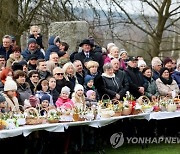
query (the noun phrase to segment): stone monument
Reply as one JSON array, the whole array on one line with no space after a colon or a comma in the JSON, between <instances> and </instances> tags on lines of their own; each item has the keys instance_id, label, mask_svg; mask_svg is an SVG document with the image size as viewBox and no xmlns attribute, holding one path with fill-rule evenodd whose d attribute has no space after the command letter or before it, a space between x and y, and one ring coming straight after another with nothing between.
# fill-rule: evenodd
<instances>
[{"instance_id":1,"label":"stone monument","mask_svg":"<svg viewBox=\"0 0 180 154\"><path fill-rule=\"evenodd\" d=\"M58 36L60 36L60 40L63 41L67 42L69 45L70 46L68 52L71 53L77 50L77 46L78 47L80 42L84 39L88 37L88 32L89 26L87 22L85 21L67 21L65 22L54 22L50 24L49 29L49 37L53 35Z\"/></svg>"}]
</instances>

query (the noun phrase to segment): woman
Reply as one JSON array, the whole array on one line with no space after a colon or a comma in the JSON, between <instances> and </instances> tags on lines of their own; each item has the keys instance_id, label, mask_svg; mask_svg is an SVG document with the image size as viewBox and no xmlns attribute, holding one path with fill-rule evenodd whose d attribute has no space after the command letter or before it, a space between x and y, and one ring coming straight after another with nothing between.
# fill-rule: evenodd
<instances>
[{"instance_id":1,"label":"woman","mask_svg":"<svg viewBox=\"0 0 180 154\"><path fill-rule=\"evenodd\" d=\"M111 63L108 63L103 66L104 74L103 72L102 77L104 85L105 94L106 94L112 99L116 99L120 100L121 99L125 96L126 90L125 91L122 84L121 86L121 79L116 76L115 75L113 69L113 67Z\"/></svg>"},{"instance_id":2,"label":"woman","mask_svg":"<svg viewBox=\"0 0 180 154\"><path fill-rule=\"evenodd\" d=\"M154 101L156 100L158 95L159 95L158 89L155 81L152 77L152 71L150 67L145 67L142 72L145 82L145 94L150 100Z\"/></svg>"},{"instance_id":3,"label":"woman","mask_svg":"<svg viewBox=\"0 0 180 154\"><path fill-rule=\"evenodd\" d=\"M11 54L10 55L9 59L7 61L6 67L11 67L12 66L14 62L19 62L23 60L23 56L21 54L21 48L19 46L15 46L13 49L13 53Z\"/></svg>"},{"instance_id":4,"label":"woman","mask_svg":"<svg viewBox=\"0 0 180 154\"><path fill-rule=\"evenodd\" d=\"M66 80L71 82L73 88L74 90L75 85L79 83L78 82L76 75L76 70L74 66L71 62L66 63L63 67L64 75L64 76Z\"/></svg>"},{"instance_id":5,"label":"woman","mask_svg":"<svg viewBox=\"0 0 180 154\"><path fill-rule=\"evenodd\" d=\"M19 102L19 104L23 106L24 104L25 99L29 99L30 95L32 95L32 93L29 85L26 81L26 74L25 72L21 70L18 70L14 72L14 77L13 77L17 84L17 95Z\"/></svg>"},{"instance_id":6,"label":"woman","mask_svg":"<svg viewBox=\"0 0 180 154\"><path fill-rule=\"evenodd\" d=\"M56 79L54 77L50 77L47 79L49 83L49 90L50 94L52 97L54 105L55 105L56 102L59 96L59 94L57 90L56 89Z\"/></svg>"},{"instance_id":7,"label":"woman","mask_svg":"<svg viewBox=\"0 0 180 154\"><path fill-rule=\"evenodd\" d=\"M172 77L177 83L180 90L180 59L178 59L177 62L176 68L172 75Z\"/></svg>"},{"instance_id":8,"label":"woman","mask_svg":"<svg viewBox=\"0 0 180 154\"><path fill-rule=\"evenodd\" d=\"M4 85L4 91L3 96L4 96L6 100L5 102L8 109L8 111L19 111L19 105L18 100L16 96L17 86L16 82L10 77L7 77L6 81Z\"/></svg>"},{"instance_id":9,"label":"woman","mask_svg":"<svg viewBox=\"0 0 180 154\"><path fill-rule=\"evenodd\" d=\"M138 67L140 72L142 72L145 67L147 66L145 61L140 59L139 61L138 59Z\"/></svg>"},{"instance_id":10,"label":"woman","mask_svg":"<svg viewBox=\"0 0 180 154\"><path fill-rule=\"evenodd\" d=\"M97 89L98 94L101 98L104 93L103 82L102 77L100 71L98 71L99 64L97 63L99 62L93 61L88 61L86 65L87 71L85 76L88 75L92 76L94 79L94 83L95 89Z\"/></svg>"},{"instance_id":11,"label":"woman","mask_svg":"<svg viewBox=\"0 0 180 154\"><path fill-rule=\"evenodd\" d=\"M175 91L176 96L179 92L179 88L175 80L174 81L170 75L169 69L164 67L162 67L160 71L160 76L156 81L156 85L157 83L158 90L161 96L172 96L172 95Z\"/></svg>"}]
</instances>

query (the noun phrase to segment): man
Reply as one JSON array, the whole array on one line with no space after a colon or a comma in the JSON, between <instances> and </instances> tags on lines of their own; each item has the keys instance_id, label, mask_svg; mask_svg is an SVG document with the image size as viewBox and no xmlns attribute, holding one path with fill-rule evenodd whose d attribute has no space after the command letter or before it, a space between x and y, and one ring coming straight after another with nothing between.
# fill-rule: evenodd
<instances>
[{"instance_id":1,"label":"man","mask_svg":"<svg viewBox=\"0 0 180 154\"><path fill-rule=\"evenodd\" d=\"M98 70L102 70L103 62L102 55L96 54L94 53L92 49L93 49L93 45L91 41L88 39L86 39L82 41L79 46L82 48L82 52L80 52L76 54L75 53L74 60L80 60L84 66L84 63L91 60L95 61L99 63L99 66Z\"/></svg>"},{"instance_id":2,"label":"man","mask_svg":"<svg viewBox=\"0 0 180 154\"><path fill-rule=\"evenodd\" d=\"M12 39L10 35L5 35L2 40L3 43L0 47L0 55L3 55L4 56L6 61L8 60L11 53L13 53L12 48L12 44L11 46L12 42Z\"/></svg>"},{"instance_id":3,"label":"man","mask_svg":"<svg viewBox=\"0 0 180 154\"><path fill-rule=\"evenodd\" d=\"M84 81L85 73L83 69L83 66L80 60L75 60L73 63L74 66L76 70L76 76L79 84L84 85Z\"/></svg>"},{"instance_id":4,"label":"man","mask_svg":"<svg viewBox=\"0 0 180 154\"><path fill-rule=\"evenodd\" d=\"M37 85L39 81L39 74L37 70L33 70L29 72L28 77L28 82L30 86L31 91L34 96L35 93L35 88Z\"/></svg>"},{"instance_id":5,"label":"man","mask_svg":"<svg viewBox=\"0 0 180 154\"><path fill-rule=\"evenodd\" d=\"M126 73L124 71L120 70L120 63L118 59L115 58L111 60L111 62L115 76L116 78L117 76L118 82L119 86L120 84L121 89L119 93L120 95L120 99L122 100L124 96L125 98L126 91L130 90L129 89L129 84Z\"/></svg>"},{"instance_id":6,"label":"man","mask_svg":"<svg viewBox=\"0 0 180 154\"><path fill-rule=\"evenodd\" d=\"M37 69L41 80L42 79L47 79L47 77L49 77L51 75L49 71L47 71L47 67L46 60L42 59L38 59L37 64Z\"/></svg>"},{"instance_id":7,"label":"man","mask_svg":"<svg viewBox=\"0 0 180 154\"><path fill-rule=\"evenodd\" d=\"M159 73L160 70L162 66L162 62L158 57L154 57L151 62L152 68L152 70L153 76L152 76L154 80L158 79L160 74Z\"/></svg>"},{"instance_id":8,"label":"man","mask_svg":"<svg viewBox=\"0 0 180 154\"><path fill-rule=\"evenodd\" d=\"M144 95L144 89L143 84L144 86L144 80L142 75L137 66L137 63L138 59L134 57L129 57L128 62L127 61L128 66L126 70L125 71L127 75L129 83L129 90L132 95L137 99L138 98L142 95Z\"/></svg>"},{"instance_id":9,"label":"man","mask_svg":"<svg viewBox=\"0 0 180 154\"><path fill-rule=\"evenodd\" d=\"M25 49L22 53L23 58L27 61L28 61L29 57L31 54L35 54L37 57L37 59L44 59L44 55L40 50L38 47L36 40L34 38L30 38L28 41L28 45L27 49Z\"/></svg>"},{"instance_id":10,"label":"man","mask_svg":"<svg viewBox=\"0 0 180 154\"><path fill-rule=\"evenodd\" d=\"M52 62L57 66L59 66L58 61L59 63L59 57L57 53L55 52L51 52L50 54L49 61L46 62Z\"/></svg>"},{"instance_id":11,"label":"man","mask_svg":"<svg viewBox=\"0 0 180 154\"><path fill-rule=\"evenodd\" d=\"M28 59L28 66L27 64L28 71L35 70L36 70L37 66L36 64L38 59L36 55L35 54L31 54Z\"/></svg>"}]
</instances>

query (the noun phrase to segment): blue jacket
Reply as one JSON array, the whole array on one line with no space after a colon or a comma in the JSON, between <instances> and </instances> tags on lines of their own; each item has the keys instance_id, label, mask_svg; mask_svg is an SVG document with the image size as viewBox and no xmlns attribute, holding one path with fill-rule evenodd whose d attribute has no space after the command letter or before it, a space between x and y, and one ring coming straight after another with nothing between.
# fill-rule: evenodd
<instances>
[{"instance_id":1,"label":"blue jacket","mask_svg":"<svg viewBox=\"0 0 180 154\"><path fill-rule=\"evenodd\" d=\"M12 50L12 46L10 46L10 48L7 53L6 50L3 46L2 44L0 47L0 55L3 55L4 56L6 60L8 60L10 55L13 51Z\"/></svg>"},{"instance_id":2,"label":"blue jacket","mask_svg":"<svg viewBox=\"0 0 180 154\"><path fill-rule=\"evenodd\" d=\"M58 45L57 47L54 43L54 41L56 37L55 36L51 36L48 41L49 46L47 50L46 51L45 56L45 60L49 60L49 55L50 57L51 52L56 52L60 58L62 56L67 52L61 52L58 47Z\"/></svg>"},{"instance_id":3,"label":"blue jacket","mask_svg":"<svg viewBox=\"0 0 180 154\"><path fill-rule=\"evenodd\" d=\"M31 54L35 54L36 55L38 59L44 59L44 54L39 50L41 49L37 49L35 52L31 53L28 49L29 48L26 49L21 53L23 57L27 62L29 58L29 57Z\"/></svg>"},{"instance_id":4,"label":"blue jacket","mask_svg":"<svg viewBox=\"0 0 180 154\"><path fill-rule=\"evenodd\" d=\"M180 90L180 71L175 70L172 75L172 77L177 83Z\"/></svg>"}]
</instances>

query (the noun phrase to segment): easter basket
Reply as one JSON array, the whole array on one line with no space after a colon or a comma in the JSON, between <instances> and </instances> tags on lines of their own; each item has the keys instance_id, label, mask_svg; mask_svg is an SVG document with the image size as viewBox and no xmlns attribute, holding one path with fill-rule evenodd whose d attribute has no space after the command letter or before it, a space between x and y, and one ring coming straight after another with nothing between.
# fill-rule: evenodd
<instances>
[{"instance_id":1,"label":"easter basket","mask_svg":"<svg viewBox=\"0 0 180 154\"><path fill-rule=\"evenodd\" d=\"M24 111L24 113L26 116L26 124L28 125L32 125L41 124L42 123L42 119L40 118L38 110L35 108L31 107L27 109Z\"/></svg>"},{"instance_id":2,"label":"easter basket","mask_svg":"<svg viewBox=\"0 0 180 154\"><path fill-rule=\"evenodd\" d=\"M117 99L113 99L112 102L112 107L114 112L115 112L113 116L115 117L123 115L122 114L123 104L118 100Z\"/></svg>"},{"instance_id":3,"label":"easter basket","mask_svg":"<svg viewBox=\"0 0 180 154\"><path fill-rule=\"evenodd\" d=\"M143 95L144 96L140 96L136 101L136 103L139 103L141 105L149 104L150 102L150 100L147 96Z\"/></svg>"},{"instance_id":4,"label":"easter basket","mask_svg":"<svg viewBox=\"0 0 180 154\"><path fill-rule=\"evenodd\" d=\"M47 119L48 123L58 123L60 119L60 112L59 112L55 109L50 109L47 113Z\"/></svg>"},{"instance_id":5,"label":"easter basket","mask_svg":"<svg viewBox=\"0 0 180 154\"><path fill-rule=\"evenodd\" d=\"M105 94L104 94L99 102L99 103L102 109L103 108L107 108L111 103L112 105L112 102L109 95ZM105 99L105 97L106 97L106 98Z\"/></svg>"}]
</instances>

